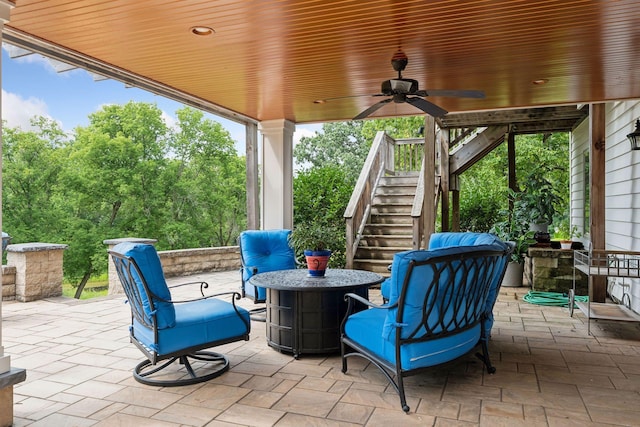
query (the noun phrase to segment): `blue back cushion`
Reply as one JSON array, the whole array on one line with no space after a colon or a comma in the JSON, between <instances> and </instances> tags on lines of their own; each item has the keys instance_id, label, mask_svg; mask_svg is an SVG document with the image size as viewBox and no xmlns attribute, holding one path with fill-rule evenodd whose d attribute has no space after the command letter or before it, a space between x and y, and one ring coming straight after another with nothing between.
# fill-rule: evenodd
<instances>
[{"instance_id":1,"label":"blue back cushion","mask_svg":"<svg viewBox=\"0 0 640 427\"><path fill-rule=\"evenodd\" d=\"M466 299L473 297L465 294L466 288L461 279L463 269L440 269L437 277L432 266L428 264L423 266L415 267L410 277L404 304L404 314L402 319L397 320L398 308L388 310L383 329L383 339L394 340L396 326L400 323L403 327L400 335L404 338L422 323L423 305L426 299L426 305L431 310L428 314L428 323L433 332L437 332L454 320L452 315L449 302L451 298L463 307L468 305ZM424 261L441 256L473 252L481 250L502 250L502 245L493 245L463 246L428 250L406 251L395 254L392 266L391 276L389 280L389 304L395 303L399 298L411 260ZM470 280L486 280L488 275L496 274L492 271L476 271L475 267L470 270ZM485 310L486 293L470 305L476 315ZM455 284L460 288L447 286L451 273L456 274ZM433 289L427 294L431 285L436 279L438 289L437 296ZM464 311L459 311L457 322L464 315ZM438 319L444 319L441 325L437 325Z\"/></svg>"},{"instance_id":2,"label":"blue back cushion","mask_svg":"<svg viewBox=\"0 0 640 427\"><path fill-rule=\"evenodd\" d=\"M496 235L489 233L463 232L442 232L431 234L429 241L429 249L446 248L456 246L490 245L496 243L503 243Z\"/></svg>"},{"instance_id":3,"label":"blue back cushion","mask_svg":"<svg viewBox=\"0 0 640 427\"><path fill-rule=\"evenodd\" d=\"M242 272L244 281L247 281L253 274L252 268L256 267L259 273L278 270L295 269L296 267L294 250L289 243L290 230L249 230L241 233L240 238L240 246L242 250L241 256L245 267Z\"/></svg>"},{"instance_id":4,"label":"blue back cushion","mask_svg":"<svg viewBox=\"0 0 640 427\"><path fill-rule=\"evenodd\" d=\"M158 254L154 246L149 244L127 242L123 242L115 246L112 251L134 259L142 274L151 293L165 300L171 300L171 294L166 282ZM154 300L157 324L158 329L163 329L175 326L175 309L172 303ZM133 278L139 290L143 305L143 309L149 323L151 323L152 313L147 295L144 290L141 279L132 268Z\"/></svg>"}]
</instances>

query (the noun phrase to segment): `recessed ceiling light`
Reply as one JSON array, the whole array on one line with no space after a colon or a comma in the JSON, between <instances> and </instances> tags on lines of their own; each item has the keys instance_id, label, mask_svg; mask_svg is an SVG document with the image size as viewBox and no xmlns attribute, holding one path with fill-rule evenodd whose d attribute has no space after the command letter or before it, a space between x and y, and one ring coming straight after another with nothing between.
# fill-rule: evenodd
<instances>
[{"instance_id":1,"label":"recessed ceiling light","mask_svg":"<svg viewBox=\"0 0 640 427\"><path fill-rule=\"evenodd\" d=\"M212 28L204 26L193 26L195 27L191 27L190 31L195 35L200 36L208 36L214 34L215 32Z\"/></svg>"},{"instance_id":2,"label":"recessed ceiling light","mask_svg":"<svg viewBox=\"0 0 640 427\"><path fill-rule=\"evenodd\" d=\"M548 79L537 79L532 81L532 84L537 85L543 85L547 83L548 81Z\"/></svg>"}]
</instances>

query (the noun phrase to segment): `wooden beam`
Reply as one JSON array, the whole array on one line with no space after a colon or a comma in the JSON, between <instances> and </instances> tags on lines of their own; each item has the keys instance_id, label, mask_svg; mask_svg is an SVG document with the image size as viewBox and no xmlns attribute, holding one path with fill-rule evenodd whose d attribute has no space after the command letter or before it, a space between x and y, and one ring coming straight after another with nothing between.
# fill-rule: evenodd
<instances>
[{"instance_id":1,"label":"wooden beam","mask_svg":"<svg viewBox=\"0 0 640 427\"><path fill-rule=\"evenodd\" d=\"M515 138L515 134L511 133L507 134L508 165L508 185L510 190L517 191L518 189L517 185L516 166L516 155ZM510 197L509 202L509 212L513 212L513 201Z\"/></svg>"},{"instance_id":2,"label":"wooden beam","mask_svg":"<svg viewBox=\"0 0 640 427\"><path fill-rule=\"evenodd\" d=\"M441 181L440 180L442 193L441 196L441 228L443 232L450 230L450 224L449 217L450 219L449 184L449 150L450 134L448 129L440 129L439 134L439 166Z\"/></svg>"},{"instance_id":3,"label":"wooden beam","mask_svg":"<svg viewBox=\"0 0 640 427\"><path fill-rule=\"evenodd\" d=\"M452 231L460 231L460 198L459 179L459 175L451 175L450 186L452 197Z\"/></svg>"},{"instance_id":4,"label":"wooden beam","mask_svg":"<svg viewBox=\"0 0 640 427\"><path fill-rule=\"evenodd\" d=\"M259 220L260 216L259 207L259 191L258 168L257 125L248 122L245 127L246 135L246 161L246 200L247 222L247 229L254 230L260 228Z\"/></svg>"},{"instance_id":5,"label":"wooden beam","mask_svg":"<svg viewBox=\"0 0 640 427\"><path fill-rule=\"evenodd\" d=\"M450 174L461 174L470 167L503 142L504 137L508 130L508 126L504 125L502 126L495 126L489 127L475 136L472 140L467 142L450 156Z\"/></svg>"},{"instance_id":6,"label":"wooden beam","mask_svg":"<svg viewBox=\"0 0 640 427\"><path fill-rule=\"evenodd\" d=\"M434 192L435 186L435 145L436 141L435 124L435 119L431 116L427 114L425 118L424 139L423 150L425 162L424 175L424 193L423 208L424 224L423 228L425 244L425 247L428 247L429 238L435 231L435 196Z\"/></svg>"},{"instance_id":7,"label":"wooden beam","mask_svg":"<svg viewBox=\"0 0 640 427\"><path fill-rule=\"evenodd\" d=\"M589 118L590 149L591 151L590 159L591 163L590 168L590 231L591 249L605 249L605 123L605 104L591 104ZM605 302L606 296L606 278L603 276L591 276L589 285L590 289L590 294L594 302Z\"/></svg>"}]
</instances>

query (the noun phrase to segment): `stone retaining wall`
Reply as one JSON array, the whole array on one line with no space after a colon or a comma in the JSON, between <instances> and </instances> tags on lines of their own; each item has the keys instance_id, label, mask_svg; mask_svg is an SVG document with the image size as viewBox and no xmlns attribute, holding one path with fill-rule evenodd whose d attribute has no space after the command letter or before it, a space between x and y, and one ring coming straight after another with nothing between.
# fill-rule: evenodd
<instances>
[{"instance_id":1,"label":"stone retaining wall","mask_svg":"<svg viewBox=\"0 0 640 427\"><path fill-rule=\"evenodd\" d=\"M239 247L237 246L228 246L224 247L216 247L161 251L158 252L163 268L166 277L184 276L206 272L226 271L230 270L239 269L241 265Z\"/></svg>"},{"instance_id":2,"label":"stone retaining wall","mask_svg":"<svg viewBox=\"0 0 640 427\"><path fill-rule=\"evenodd\" d=\"M2 267L2 293L1 291L2 300L6 301L9 300L15 300L16 292L15 277L16 279L16 266L4 265Z\"/></svg>"},{"instance_id":3,"label":"stone retaining wall","mask_svg":"<svg viewBox=\"0 0 640 427\"><path fill-rule=\"evenodd\" d=\"M62 270L64 245L41 243L27 243L18 245L10 245L8 249L8 264L2 267L1 300L32 301L38 299L62 295ZM201 273L234 270L241 268L239 246L227 246L225 247L184 249L158 252L166 277L186 276ZM115 270L109 269L109 293L117 293L122 291ZM156 241L149 239L135 239L151 243Z\"/></svg>"}]
</instances>

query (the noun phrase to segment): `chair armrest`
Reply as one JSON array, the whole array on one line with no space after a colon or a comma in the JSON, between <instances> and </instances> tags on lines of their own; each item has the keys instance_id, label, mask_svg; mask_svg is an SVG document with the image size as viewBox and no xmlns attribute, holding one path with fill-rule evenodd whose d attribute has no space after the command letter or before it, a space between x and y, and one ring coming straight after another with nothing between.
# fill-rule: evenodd
<instances>
[{"instance_id":1,"label":"chair armrest","mask_svg":"<svg viewBox=\"0 0 640 427\"><path fill-rule=\"evenodd\" d=\"M191 285L199 285L201 294L203 297L205 296L204 291L205 288L206 290L209 286L207 282L201 281L197 281L195 282L187 282L169 286L168 285L169 289L181 287Z\"/></svg>"},{"instance_id":2,"label":"chair armrest","mask_svg":"<svg viewBox=\"0 0 640 427\"><path fill-rule=\"evenodd\" d=\"M374 303L363 297L354 293L348 293L344 295L344 298L348 303L347 313L346 314L347 316L352 313L356 301L370 308L377 309L388 309L397 307L398 303L397 301L392 304L382 304L382 305Z\"/></svg>"}]
</instances>

